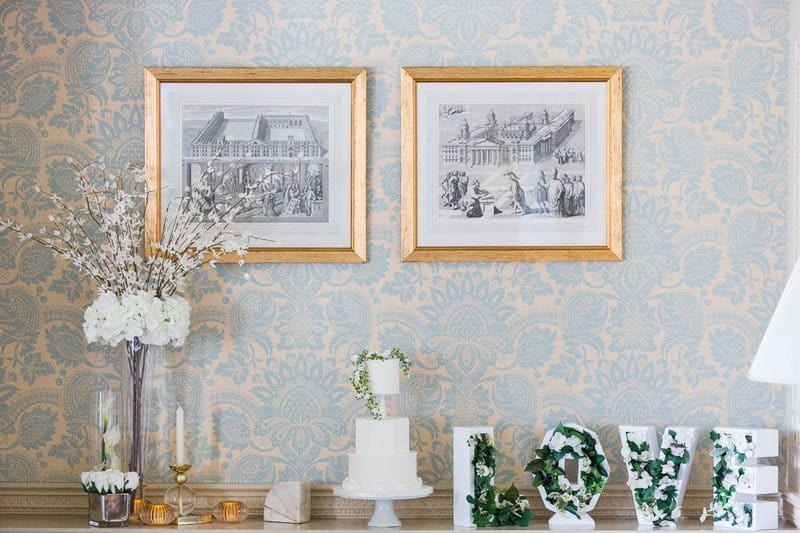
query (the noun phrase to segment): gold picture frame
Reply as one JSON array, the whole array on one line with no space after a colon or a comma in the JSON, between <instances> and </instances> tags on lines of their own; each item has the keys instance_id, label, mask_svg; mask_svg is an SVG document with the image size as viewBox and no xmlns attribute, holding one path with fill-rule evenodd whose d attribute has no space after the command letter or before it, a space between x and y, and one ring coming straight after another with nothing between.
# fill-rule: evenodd
<instances>
[{"instance_id":1,"label":"gold picture frame","mask_svg":"<svg viewBox=\"0 0 800 533\"><path fill-rule=\"evenodd\" d=\"M251 247L243 260L250 263L325 262L348 263L365 262L367 258L366 217L366 68L170 68L145 68L145 166L148 186L155 192L146 212L147 242L159 241L161 228L161 205L164 186L162 182L162 85L202 83L227 84L345 84L349 86L350 126L349 161L350 178L349 244L335 247L320 246L310 247ZM237 262L239 256L229 255L222 258L220 262Z\"/></svg>"},{"instance_id":2,"label":"gold picture frame","mask_svg":"<svg viewBox=\"0 0 800 533\"><path fill-rule=\"evenodd\" d=\"M595 67L406 67L401 70L402 202L402 256L404 261L619 261L623 259L622 227L622 68L617 66L599 66ZM605 134L605 242L599 245L515 246L430 245L419 246L420 202L419 160L418 99L419 90L429 88L424 84L474 84L480 82L542 82L547 83L598 82L605 85L605 128L598 131ZM469 126L465 115L466 130L465 139L469 140ZM463 111L463 106L447 106L459 108Z\"/></svg>"}]
</instances>

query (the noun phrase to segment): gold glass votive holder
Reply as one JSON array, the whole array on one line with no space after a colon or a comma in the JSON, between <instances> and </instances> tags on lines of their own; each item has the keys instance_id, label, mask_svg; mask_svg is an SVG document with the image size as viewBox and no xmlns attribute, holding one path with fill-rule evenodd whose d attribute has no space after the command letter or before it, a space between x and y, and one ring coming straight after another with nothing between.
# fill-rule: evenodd
<instances>
[{"instance_id":1,"label":"gold glass votive holder","mask_svg":"<svg viewBox=\"0 0 800 533\"><path fill-rule=\"evenodd\" d=\"M171 524L176 518L175 510L170 506L164 503L144 505L139 515L142 522L150 526L162 526Z\"/></svg>"},{"instance_id":2,"label":"gold glass votive holder","mask_svg":"<svg viewBox=\"0 0 800 533\"><path fill-rule=\"evenodd\" d=\"M226 523L238 523L244 520L248 515L249 511L247 507L243 502L226 500L218 503L214 510L214 516L218 521Z\"/></svg>"},{"instance_id":3,"label":"gold glass votive holder","mask_svg":"<svg viewBox=\"0 0 800 533\"><path fill-rule=\"evenodd\" d=\"M132 503L132 507L130 515L130 520L140 520L140 517L139 517L142 507L150 504L149 500L143 500L140 498L135 498Z\"/></svg>"}]
</instances>

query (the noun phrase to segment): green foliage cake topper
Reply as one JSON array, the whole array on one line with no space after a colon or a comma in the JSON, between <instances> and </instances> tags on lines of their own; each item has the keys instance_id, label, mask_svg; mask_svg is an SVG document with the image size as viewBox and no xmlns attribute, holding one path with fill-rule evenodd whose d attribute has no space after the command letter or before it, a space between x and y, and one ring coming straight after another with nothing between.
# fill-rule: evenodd
<instances>
[{"instance_id":1,"label":"green foliage cake topper","mask_svg":"<svg viewBox=\"0 0 800 533\"><path fill-rule=\"evenodd\" d=\"M492 482L496 466L496 460L503 455L495 447L491 437L485 433L470 436L469 445L475 448L472 464L474 473L474 495L468 495L466 499L468 503L472 504L472 521L478 527L498 527L512 525L523 527L527 526L532 515L527 497L520 495L518 490L513 484L504 492L499 492Z\"/></svg>"},{"instance_id":2,"label":"green foliage cake topper","mask_svg":"<svg viewBox=\"0 0 800 533\"><path fill-rule=\"evenodd\" d=\"M380 354L366 350L352 356L351 360L354 366L350 381L356 393L356 399L360 400L364 399L367 408L372 416L377 420L381 420L383 416L375 396L371 389L367 362L372 360L377 361L387 361L393 359L399 360L400 368L404 375L408 375L411 365L411 360L402 353L399 348L393 348Z\"/></svg>"},{"instance_id":3,"label":"green foliage cake topper","mask_svg":"<svg viewBox=\"0 0 800 533\"><path fill-rule=\"evenodd\" d=\"M533 473L533 487L543 487L546 500L560 513L573 515L579 519L585 514L593 497L602 492L609 475L606 458L602 453L597 439L587 430L578 426L566 425L559 423L540 449L535 450L537 457L526 466L526 471ZM573 488L566 475L566 471L558 463L564 458L570 458L578 461L580 481L578 488Z\"/></svg>"}]
</instances>

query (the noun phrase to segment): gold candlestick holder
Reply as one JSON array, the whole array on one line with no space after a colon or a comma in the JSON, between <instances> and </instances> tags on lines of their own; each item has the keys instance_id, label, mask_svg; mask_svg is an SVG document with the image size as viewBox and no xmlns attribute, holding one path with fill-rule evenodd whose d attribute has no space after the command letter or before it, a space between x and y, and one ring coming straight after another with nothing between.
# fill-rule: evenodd
<instances>
[{"instance_id":1,"label":"gold candlestick holder","mask_svg":"<svg viewBox=\"0 0 800 533\"><path fill-rule=\"evenodd\" d=\"M196 504L196 497L194 491L186 485L187 479L186 473L192 466L191 465L169 465L170 469L175 473L175 480L176 484L169 488L165 494L164 499L165 503L174 508L176 512L176 517L172 524L179 525L188 525L208 523L212 521L213 517L211 514L191 514Z\"/></svg>"}]
</instances>

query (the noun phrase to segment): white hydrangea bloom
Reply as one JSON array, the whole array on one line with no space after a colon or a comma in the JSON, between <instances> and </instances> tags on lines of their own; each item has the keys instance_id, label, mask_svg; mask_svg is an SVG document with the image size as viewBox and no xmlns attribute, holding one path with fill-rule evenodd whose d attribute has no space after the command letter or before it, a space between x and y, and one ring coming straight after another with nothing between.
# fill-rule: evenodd
<instances>
[{"instance_id":1,"label":"white hydrangea bloom","mask_svg":"<svg viewBox=\"0 0 800 533\"><path fill-rule=\"evenodd\" d=\"M124 293L118 297L110 292L102 291L85 312L83 328L88 340L114 346L123 340L130 341L137 338L144 344L181 346L189 333L190 306L187 300L181 296L175 295L165 298L159 298L153 292L139 290Z\"/></svg>"},{"instance_id":2,"label":"white hydrangea bloom","mask_svg":"<svg viewBox=\"0 0 800 533\"><path fill-rule=\"evenodd\" d=\"M552 435L548 444L551 449L557 451L562 449L566 444L567 440L566 436L559 432L554 432Z\"/></svg>"}]
</instances>

